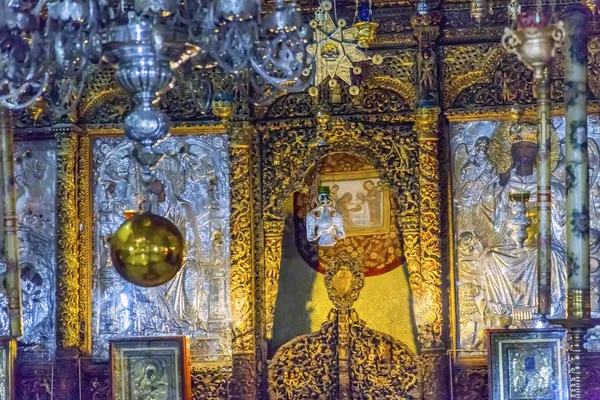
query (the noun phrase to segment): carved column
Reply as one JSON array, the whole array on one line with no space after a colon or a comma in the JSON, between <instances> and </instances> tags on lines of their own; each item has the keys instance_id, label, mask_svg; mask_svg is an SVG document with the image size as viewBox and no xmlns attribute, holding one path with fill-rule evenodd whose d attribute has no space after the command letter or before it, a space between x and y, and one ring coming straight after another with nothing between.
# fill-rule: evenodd
<instances>
[{"instance_id":1,"label":"carved column","mask_svg":"<svg viewBox=\"0 0 600 400\"><path fill-rule=\"evenodd\" d=\"M438 161L438 146L439 142L438 121L440 112L439 108L417 108L414 129L416 133L419 147L419 181L420 203L419 215L420 267L420 277L427 277L432 284L423 288L429 292L420 294L425 304L421 304L422 310L418 310L417 322L421 327L419 331L424 361L424 397L430 399L443 399L447 397L447 362L442 341L442 329L443 313L441 289L441 241L440 222L441 204L440 179Z\"/></svg>"},{"instance_id":2,"label":"carved column","mask_svg":"<svg viewBox=\"0 0 600 400\"><path fill-rule=\"evenodd\" d=\"M13 156L14 152L13 145L14 128L11 111L0 106L0 147L2 167L3 224L4 255L6 264L6 289L8 301L9 330L10 336L17 338L23 335L22 311L21 286L17 224L16 199Z\"/></svg>"},{"instance_id":3,"label":"carved column","mask_svg":"<svg viewBox=\"0 0 600 400\"><path fill-rule=\"evenodd\" d=\"M589 191L588 174L589 162L587 144L587 69L588 50L587 45L587 9L583 6L570 7L564 18L566 34L565 41L565 84L566 150L566 200L567 214L566 227L568 283L568 318L590 318L589 215Z\"/></svg>"},{"instance_id":4,"label":"carved column","mask_svg":"<svg viewBox=\"0 0 600 400\"><path fill-rule=\"evenodd\" d=\"M77 166L78 141L81 130L73 124L57 124L53 128L58 145L56 157L57 161L56 208L56 225L57 243L56 247L57 289L56 297L57 323L56 331L57 339L57 357L54 378L54 398L59 399L70 400L78 397L78 365L77 358L82 348L80 316L80 304L83 300L80 291L80 271L78 245L79 224L77 204Z\"/></svg>"},{"instance_id":5,"label":"carved column","mask_svg":"<svg viewBox=\"0 0 600 400\"><path fill-rule=\"evenodd\" d=\"M266 314L265 318L266 324L266 331L267 339L271 339L274 322L275 308L276 300L278 292L278 284L282 254L282 239L284 224L284 220L269 220L264 222L265 248L265 254L264 258L265 262L265 308Z\"/></svg>"},{"instance_id":6,"label":"carved column","mask_svg":"<svg viewBox=\"0 0 600 400\"><path fill-rule=\"evenodd\" d=\"M0 389L0 397L9 400L16 398L15 362L16 356L16 338L23 335L21 284L19 259L15 183L14 175L13 146L14 127L11 111L0 106L0 138L2 194L3 200L3 227L4 255L6 266L6 281L5 288L8 300L9 332L11 338L6 338L0 341Z\"/></svg>"},{"instance_id":7,"label":"carved column","mask_svg":"<svg viewBox=\"0 0 600 400\"><path fill-rule=\"evenodd\" d=\"M255 340L256 320L254 250L254 206L252 152L252 138L255 130L246 119L232 121L228 123L230 138L230 192L231 204L230 227L231 240L230 249L230 294L232 310L233 328L233 399L253 399L257 398L256 344Z\"/></svg>"},{"instance_id":8,"label":"carved column","mask_svg":"<svg viewBox=\"0 0 600 400\"><path fill-rule=\"evenodd\" d=\"M551 170L550 163L551 145L550 98L549 73L546 67L542 79L536 81L537 103L537 110L539 122L538 131L538 148L536 164L537 172L537 196L538 218L537 257L538 279L538 313L544 316L550 315L551 311L551 245L552 235L551 229L552 225L551 216Z\"/></svg>"},{"instance_id":9,"label":"carved column","mask_svg":"<svg viewBox=\"0 0 600 400\"><path fill-rule=\"evenodd\" d=\"M423 315L416 317L424 319L422 323L428 327L427 336L421 338L422 347L438 347L442 345L441 337L442 323L441 278L440 217L440 187L438 167L438 151L437 124L439 112L438 108L418 109L415 126L419 147L419 183L420 199L419 224L420 252L419 256L421 275L425 274L434 280L437 288L429 287L430 292L423 297L427 299L428 304L424 304Z\"/></svg>"},{"instance_id":10,"label":"carved column","mask_svg":"<svg viewBox=\"0 0 600 400\"><path fill-rule=\"evenodd\" d=\"M418 67L418 84L419 88L414 128L417 137L419 158L419 204L418 225L419 229L418 242L418 271L409 270L411 287L415 301L415 316L417 323L423 361L423 397L429 399L446 399L448 394L447 373L447 362L442 337L443 313L441 287L441 234L440 230L441 204L440 178L438 161L439 153L439 93L437 63L437 51L435 43L440 33L441 15L439 11L435 10L424 14L418 14L412 17L411 21L418 43L417 63ZM402 234L413 236L411 231Z\"/></svg>"},{"instance_id":11,"label":"carved column","mask_svg":"<svg viewBox=\"0 0 600 400\"><path fill-rule=\"evenodd\" d=\"M566 208L566 234L568 283L567 300L567 318L562 320L552 320L569 330L570 399L577 400L584 398L583 383L583 357L585 352L584 339L588 329L600 324L600 320L591 319L590 302L589 227L589 191L588 172L589 162L587 144L587 61L588 55L587 40L588 10L582 5L571 5L564 14L565 30L565 83L566 151Z\"/></svg>"}]
</instances>

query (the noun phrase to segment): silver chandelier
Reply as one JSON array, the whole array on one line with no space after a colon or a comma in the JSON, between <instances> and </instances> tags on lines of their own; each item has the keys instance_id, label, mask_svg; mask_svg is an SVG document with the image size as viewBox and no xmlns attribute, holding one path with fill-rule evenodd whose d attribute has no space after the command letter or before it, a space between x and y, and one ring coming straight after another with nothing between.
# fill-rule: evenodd
<instances>
[{"instance_id":1,"label":"silver chandelier","mask_svg":"<svg viewBox=\"0 0 600 400\"><path fill-rule=\"evenodd\" d=\"M152 146L169 134L169 118L155 106L160 96L174 85L174 71L184 63L200 69L218 65L226 74L241 75L245 71L252 91L265 94L278 90L293 91L309 73L309 56L306 45L311 35L296 4L278 0L272 13L261 16L261 0L0 0L0 104L11 109L30 107L46 90L51 90L54 108L65 113L75 107L80 99L91 69L103 60L114 66L117 81L134 100L135 108L124 120L125 133L135 144L138 159L147 172L158 160Z\"/></svg>"}]
</instances>

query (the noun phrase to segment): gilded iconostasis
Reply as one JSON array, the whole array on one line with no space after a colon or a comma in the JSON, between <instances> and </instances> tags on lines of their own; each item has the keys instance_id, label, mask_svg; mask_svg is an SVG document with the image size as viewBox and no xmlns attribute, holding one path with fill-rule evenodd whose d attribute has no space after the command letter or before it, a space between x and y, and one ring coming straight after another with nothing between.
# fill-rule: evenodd
<instances>
[{"instance_id":1,"label":"gilded iconostasis","mask_svg":"<svg viewBox=\"0 0 600 400\"><path fill-rule=\"evenodd\" d=\"M332 247L320 247L306 239L306 215L314 205L314 193L297 193L288 199L285 206L287 216L283 234L282 255L279 289L276 307L271 351L297 336L318 330L333 306L328 297L324 281L325 267L341 256L347 254L361 262L365 275L365 285L354 307L363 320L372 328L389 335L406 344L412 351L416 352L415 325L411 309L405 305L410 304L410 293L403 251L399 241L395 199L390 194L381 181L376 170L362 159L347 153L338 153L320 161L318 175L310 171L307 185L315 188L315 178L323 185L329 185L332 189L331 197L343 217L347 237Z\"/></svg>"},{"instance_id":2,"label":"gilded iconostasis","mask_svg":"<svg viewBox=\"0 0 600 400\"><path fill-rule=\"evenodd\" d=\"M85 87L79 107L70 115L58 117L45 98L14 114L15 133L14 159L24 334L17 342L17 399L114 399L110 342L142 337L148 344L135 344L135 351L158 347L190 358L190 372L184 362L169 371L145 355L136 360L133 389L147 398L166 398L146 390L176 381L196 399L292 399L310 388L323 398L340 394L362 399L352 386L377 399L489 399L487 329L538 328L537 210L537 125L532 71L502 47L499 40L509 23L508 2L484 3L492 12L474 19L472 2L370 1L378 33L367 41L353 24L355 2L340 1L336 16L308 1L299 2L306 19L321 18L314 35L319 45L307 48L321 63L311 85L297 93L270 93L269 101L254 105L249 84L238 86L245 76L224 76L219 69L176 72L179 84L156 102L172 121L170 136L153 147L160 156L151 181L144 183L134 144L123 136L123 120L132 110L131 99L116 82L112 67L99 68ZM142 203L174 223L185 239L183 269L165 285L143 288L124 280L114 268L110 243L116 230ZM564 113L564 51L559 48L548 73L551 108L551 317L564 318L567 307L566 191L566 125ZM592 316L600 317L600 51L598 16L594 14L589 25L588 90L590 266ZM337 211L335 245L326 247L308 239L307 222L314 210L327 205ZM600 353L589 352L586 373L588 398L599 398ZM0 337L10 334L4 258L0 267ZM195 85L211 83L212 106L206 108ZM514 215L522 210L532 223L516 234ZM587 350L600 352L600 331L590 330ZM322 188L327 187L328 204L318 203ZM511 193L528 193L518 205ZM566 5L556 5L557 17L565 12ZM10 358L0 351L0 364Z\"/></svg>"}]
</instances>

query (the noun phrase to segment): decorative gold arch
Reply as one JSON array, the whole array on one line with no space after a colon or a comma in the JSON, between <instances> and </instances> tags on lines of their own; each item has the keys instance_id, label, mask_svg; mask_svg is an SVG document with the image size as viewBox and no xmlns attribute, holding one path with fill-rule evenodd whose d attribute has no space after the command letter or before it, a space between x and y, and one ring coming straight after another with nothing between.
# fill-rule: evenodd
<instances>
[{"instance_id":1,"label":"decorative gold arch","mask_svg":"<svg viewBox=\"0 0 600 400\"><path fill-rule=\"evenodd\" d=\"M341 119L332 119L330 129L325 133L323 138L315 126L305 121L279 121L258 127L262 138L262 188L265 244L265 315L267 339L271 337L278 286L284 214L284 202L294 192L304 190L306 174L317 160L333 152L348 152L363 158L371 163L396 199L398 206L398 227L407 261L419 342L422 348L436 348L441 346L442 318L441 293L441 269L439 261L439 192L437 178L437 117L439 110L435 109L434 118L429 120L435 136L421 139L407 124L366 127L359 123L345 122ZM325 148L318 145L324 138L330 145Z\"/></svg>"},{"instance_id":2,"label":"decorative gold arch","mask_svg":"<svg viewBox=\"0 0 600 400\"><path fill-rule=\"evenodd\" d=\"M493 71L503 59L507 57L506 51L498 44L487 44L482 44L444 47L441 56L442 60L443 86L443 95L444 103L447 107L451 107L457 96L465 89L471 86L482 83L490 83Z\"/></svg>"}]
</instances>

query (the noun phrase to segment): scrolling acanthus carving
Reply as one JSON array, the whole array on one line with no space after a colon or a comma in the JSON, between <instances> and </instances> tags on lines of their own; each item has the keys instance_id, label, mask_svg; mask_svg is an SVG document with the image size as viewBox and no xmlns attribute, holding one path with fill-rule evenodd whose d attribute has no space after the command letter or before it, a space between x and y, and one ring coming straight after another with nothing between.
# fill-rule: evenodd
<instances>
[{"instance_id":1,"label":"scrolling acanthus carving","mask_svg":"<svg viewBox=\"0 0 600 400\"><path fill-rule=\"evenodd\" d=\"M401 342L395 340L391 337L366 327L365 322L360 319L352 306L359 296L364 284L364 274L362 264L344 254L336 259L326 268L325 285L334 307L330 312L328 320L322 325L320 330L311 334L297 337L280 348L271 361L268 369L269 399L274 400L309 398L336 398L349 400L361 398L416 399L421 398L420 360Z\"/></svg>"},{"instance_id":2,"label":"scrolling acanthus carving","mask_svg":"<svg viewBox=\"0 0 600 400\"><path fill-rule=\"evenodd\" d=\"M406 126L370 126L368 130L361 124L347 123L333 118L331 128L326 135L330 151L351 153L363 158L376 168L385 184L396 197L399 229L403 242L405 255L409 263L409 279L414 300L419 340L424 347L437 347L441 342L442 323L441 314L442 310L440 284L439 240L433 240L439 229L439 191L433 189L437 167L437 140L426 140L418 143L414 134ZM263 141L263 210L265 219L271 221L283 221L283 203L292 193L305 189L307 173L317 160L326 155L324 151L316 145L320 140L315 128L310 125L290 129L285 120L260 127ZM266 260L266 271L279 271L280 255ZM421 211L420 197L426 194L427 208ZM437 113L434 121L425 120L423 124L432 124L435 134L437 123ZM424 215L425 225L421 230L420 221ZM267 308L267 320L273 317ZM419 174L423 174L425 178L419 179ZM420 180L424 186L420 190Z\"/></svg>"},{"instance_id":3,"label":"scrolling acanthus carving","mask_svg":"<svg viewBox=\"0 0 600 400\"><path fill-rule=\"evenodd\" d=\"M57 162L57 183L56 188L57 204L56 213L57 235L56 257L57 275L57 350L63 354L77 354L81 347L80 332L79 309L81 297L80 293L78 255L78 233L79 229L76 196L76 183L75 168L78 145L78 128L72 125L58 126L55 130L57 136L58 146L56 158Z\"/></svg>"}]
</instances>

